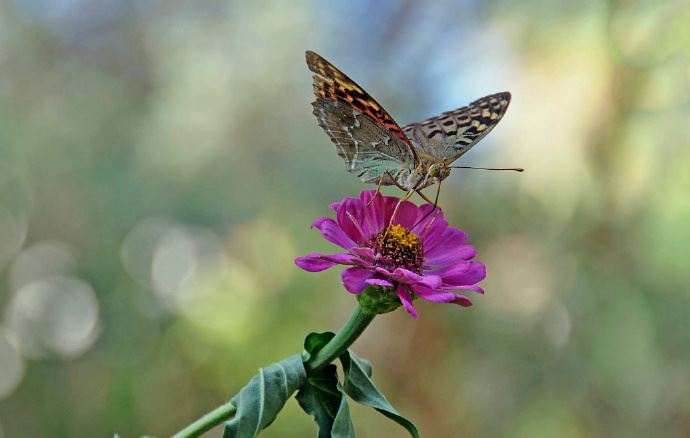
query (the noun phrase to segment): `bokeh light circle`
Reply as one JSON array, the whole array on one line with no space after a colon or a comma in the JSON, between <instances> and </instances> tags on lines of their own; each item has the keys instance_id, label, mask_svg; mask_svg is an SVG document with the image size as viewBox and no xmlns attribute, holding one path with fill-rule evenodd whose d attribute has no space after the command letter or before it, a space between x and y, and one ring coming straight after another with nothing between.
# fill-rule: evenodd
<instances>
[{"instance_id":1,"label":"bokeh light circle","mask_svg":"<svg viewBox=\"0 0 690 438\"><path fill-rule=\"evenodd\" d=\"M28 283L48 277L64 275L70 275L75 272L77 263L73 250L67 245L58 241L44 241L35 244L23 250L16 258L12 264L9 273L9 281L11 289L16 290Z\"/></svg>"},{"instance_id":2,"label":"bokeh light circle","mask_svg":"<svg viewBox=\"0 0 690 438\"><path fill-rule=\"evenodd\" d=\"M91 286L83 280L72 277L51 277L28 283L15 292L6 309L6 319L8 327L17 337L18 345L23 355L33 358L47 357L52 355L65 358L73 358L87 350L95 342L100 330L98 300Z\"/></svg>"},{"instance_id":3,"label":"bokeh light circle","mask_svg":"<svg viewBox=\"0 0 690 438\"><path fill-rule=\"evenodd\" d=\"M189 296L194 294L199 281L215 278L217 273L222 270L225 263L225 257L220 239L209 230L196 226L180 226L168 230L159 240L153 254L151 265L151 281L154 290L161 303L171 308L178 308Z\"/></svg>"}]
</instances>

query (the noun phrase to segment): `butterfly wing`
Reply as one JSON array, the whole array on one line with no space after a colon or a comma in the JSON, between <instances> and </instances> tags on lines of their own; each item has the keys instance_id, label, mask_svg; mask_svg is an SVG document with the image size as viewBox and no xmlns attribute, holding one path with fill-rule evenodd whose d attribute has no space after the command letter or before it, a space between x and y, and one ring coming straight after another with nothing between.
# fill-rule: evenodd
<instances>
[{"instance_id":1,"label":"butterfly wing","mask_svg":"<svg viewBox=\"0 0 690 438\"><path fill-rule=\"evenodd\" d=\"M348 171L364 182L371 183L378 183L383 175L387 173L396 181L403 182L411 171L410 163L413 159L407 146L401 141L391 135L387 130L367 116L356 111L349 105L339 100L319 99L313 103L314 112L319 124L329 136L336 146L337 153L345 162ZM388 186L394 183L389 178L384 178L383 183Z\"/></svg>"},{"instance_id":2,"label":"butterfly wing","mask_svg":"<svg viewBox=\"0 0 690 438\"><path fill-rule=\"evenodd\" d=\"M306 56L309 69L315 73L313 86L316 99L312 104L319 124L329 136L335 145L339 156L345 161L348 171L366 182L378 183L382 175L387 171L395 180L402 181L418 163L415 151L410 141L401 128L381 106L358 85L326 60L314 52L307 51ZM394 183L388 179L383 182L388 185Z\"/></svg>"},{"instance_id":3,"label":"butterfly wing","mask_svg":"<svg viewBox=\"0 0 690 438\"><path fill-rule=\"evenodd\" d=\"M510 102L511 96L509 92L501 92L478 99L466 106L423 121L404 126L403 130L408 137L428 154L441 159L447 164L453 162L470 149L492 130L502 118L506 111Z\"/></svg>"}]
</instances>

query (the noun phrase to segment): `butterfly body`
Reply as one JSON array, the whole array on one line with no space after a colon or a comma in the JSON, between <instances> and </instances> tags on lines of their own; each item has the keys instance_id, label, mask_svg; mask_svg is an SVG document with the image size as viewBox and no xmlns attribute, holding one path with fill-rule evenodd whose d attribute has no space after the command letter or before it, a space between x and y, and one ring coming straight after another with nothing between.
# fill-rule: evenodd
<instances>
[{"instance_id":1,"label":"butterfly body","mask_svg":"<svg viewBox=\"0 0 690 438\"><path fill-rule=\"evenodd\" d=\"M419 159L419 164L415 167L404 181L397 180L395 185L407 191L412 190L420 190L443 180L450 175L450 169L446 163L441 159L421 153L417 151Z\"/></svg>"},{"instance_id":2,"label":"butterfly body","mask_svg":"<svg viewBox=\"0 0 690 438\"><path fill-rule=\"evenodd\" d=\"M406 191L420 190L444 179L450 174L450 164L466 152L487 134L500 121L510 102L510 93L506 92L494 94L477 100L466 106L420 122L400 127L382 107L358 85L326 60L314 52L307 51L307 64L314 73L314 91L316 99L312 104L319 124L335 144L337 153L344 161L348 171L365 183L397 186Z\"/></svg>"}]
</instances>

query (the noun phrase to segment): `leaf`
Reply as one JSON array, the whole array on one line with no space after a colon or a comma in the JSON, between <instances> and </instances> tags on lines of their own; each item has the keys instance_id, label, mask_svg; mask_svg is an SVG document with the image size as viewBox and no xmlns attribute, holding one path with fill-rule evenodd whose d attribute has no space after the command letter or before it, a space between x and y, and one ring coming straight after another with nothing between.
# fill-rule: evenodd
<instances>
[{"instance_id":1,"label":"leaf","mask_svg":"<svg viewBox=\"0 0 690 438\"><path fill-rule=\"evenodd\" d=\"M355 438L355 430L350 415L347 399L343 393L337 414L333 422L332 430L330 436L334 438ZM338 388L342 391L342 388L338 384Z\"/></svg>"},{"instance_id":2,"label":"leaf","mask_svg":"<svg viewBox=\"0 0 690 438\"><path fill-rule=\"evenodd\" d=\"M225 423L223 438L249 438L256 437L259 432L272 423L290 396L306 382L306 372L300 355L294 355L284 360L260 369L258 374L253 377L250 381L231 401L237 408L235 416Z\"/></svg>"},{"instance_id":3,"label":"leaf","mask_svg":"<svg viewBox=\"0 0 690 438\"><path fill-rule=\"evenodd\" d=\"M298 402L304 411L313 417L319 429L319 438L330 436L334 420L341 404L342 394L337 388L337 378L335 365L330 365L326 367L315 376L307 378L307 383L301 388L296 397Z\"/></svg>"},{"instance_id":4,"label":"leaf","mask_svg":"<svg viewBox=\"0 0 690 438\"><path fill-rule=\"evenodd\" d=\"M415 438L419 438L419 433L416 427L412 422L401 415L387 400L383 394L379 391L371 380L372 369L371 364L367 361L358 357L353 352L349 351L340 357L344 369L345 379L343 389L346 394L355 401L366 406L374 408L379 412L402 426Z\"/></svg>"},{"instance_id":5,"label":"leaf","mask_svg":"<svg viewBox=\"0 0 690 438\"><path fill-rule=\"evenodd\" d=\"M327 332L319 333L312 332L305 338L304 345L303 361L306 362L310 359L312 355L322 349L335 335L335 334L331 332Z\"/></svg>"},{"instance_id":6,"label":"leaf","mask_svg":"<svg viewBox=\"0 0 690 438\"><path fill-rule=\"evenodd\" d=\"M319 438L350 438L355 436L353 427L346 398L338 381L336 365L330 364L318 372L310 374L306 383L297 394L296 398L303 410L313 417L319 429ZM327 344L334 335L331 331L323 333L312 333L307 336L304 344L305 352L303 356L305 361Z\"/></svg>"},{"instance_id":7,"label":"leaf","mask_svg":"<svg viewBox=\"0 0 690 438\"><path fill-rule=\"evenodd\" d=\"M408 431L413 438L418 438L419 434L415 425L396 410L376 387L370 378L372 374L372 366L367 360L360 358L349 350L340 356L345 378L342 387L338 381L336 366L332 364L327 366L322 370L309 376L305 385L298 393L297 400L305 411L314 417L319 429L319 438L335 437L340 438L347 438L355 436L346 395L355 401L366 406L371 407L402 426ZM311 333L305 340L305 351L302 358L306 361L322 348L333 338L334 334L329 332L323 333Z\"/></svg>"}]
</instances>

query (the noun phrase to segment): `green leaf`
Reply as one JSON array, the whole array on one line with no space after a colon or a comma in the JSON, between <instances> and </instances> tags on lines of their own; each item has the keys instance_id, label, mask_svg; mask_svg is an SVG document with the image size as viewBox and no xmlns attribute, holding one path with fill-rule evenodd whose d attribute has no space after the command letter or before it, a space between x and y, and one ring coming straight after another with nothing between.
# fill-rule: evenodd
<instances>
[{"instance_id":1,"label":"green leaf","mask_svg":"<svg viewBox=\"0 0 690 438\"><path fill-rule=\"evenodd\" d=\"M313 417L319 429L319 438L329 437L333 426L333 422L338 412L342 398L342 394L337 387L337 378L335 365L330 365L321 370L317 375L307 378L307 383L301 388L296 397L298 402L304 411Z\"/></svg>"},{"instance_id":2,"label":"green leaf","mask_svg":"<svg viewBox=\"0 0 690 438\"><path fill-rule=\"evenodd\" d=\"M364 405L375 409L382 414L404 427L410 434L413 438L418 438L419 434L415 425L409 420L404 417L393 407L376 387L371 380L372 368L369 362L360 358L348 350L348 352L342 355L340 359L343 366L345 377L343 388L344 392L351 398L357 402Z\"/></svg>"},{"instance_id":3,"label":"green leaf","mask_svg":"<svg viewBox=\"0 0 690 438\"><path fill-rule=\"evenodd\" d=\"M343 394L338 411L333 421L331 437L336 438L355 438L355 430L350 416L349 407L347 402L347 398ZM342 390L339 384L338 389Z\"/></svg>"},{"instance_id":4,"label":"green leaf","mask_svg":"<svg viewBox=\"0 0 690 438\"><path fill-rule=\"evenodd\" d=\"M297 396L297 400L305 411L313 416L319 428L319 438L335 437L340 438L349 438L355 436L346 395L355 401L366 406L371 407L402 426L408 431L413 438L418 438L419 434L415 425L396 410L376 387L371 380L372 366L367 360L360 358L349 350L340 356L345 378L342 387L338 381L336 365L330 364L322 370L309 376L305 385L300 390ZM305 351L302 358L306 361L327 344L333 337L334 333L311 333L305 340Z\"/></svg>"},{"instance_id":5,"label":"green leaf","mask_svg":"<svg viewBox=\"0 0 690 438\"><path fill-rule=\"evenodd\" d=\"M297 394L296 398L303 410L313 417L319 429L319 438L350 438L355 436L353 427L346 398L338 381L336 365L330 364L318 372L310 374L306 383ZM333 338L334 334L330 332L323 333L312 333L307 336L304 345L305 351L303 355L305 361L322 348Z\"/></svg>"},{"instance_id":6,"label":"green leaf","mask_svg":"<svg viewBox=\"0 0 690 438\"><path fill-rule=\"evenodd\" d=\"M298 389L303 386L306 380L306 372L300 355L296 355L261 369L250 381L231 401L237 408L234 418L225 423L223 438L249 438L256 437L259 432L272 423L290 396Z\"/></svg>"},{"instance_id":7,"label":"green leaf","mask_svg":"<svg viewBox=\"0 0 690 438\"><path fill-rule=\"evenodd\" d=\"M310 359L312 355L322 349L335 335L335 334L331 332L327 332L319 333L311 332L305 339L304 344L303 361L306 362Z\"/></svg>"}]
</instances>

